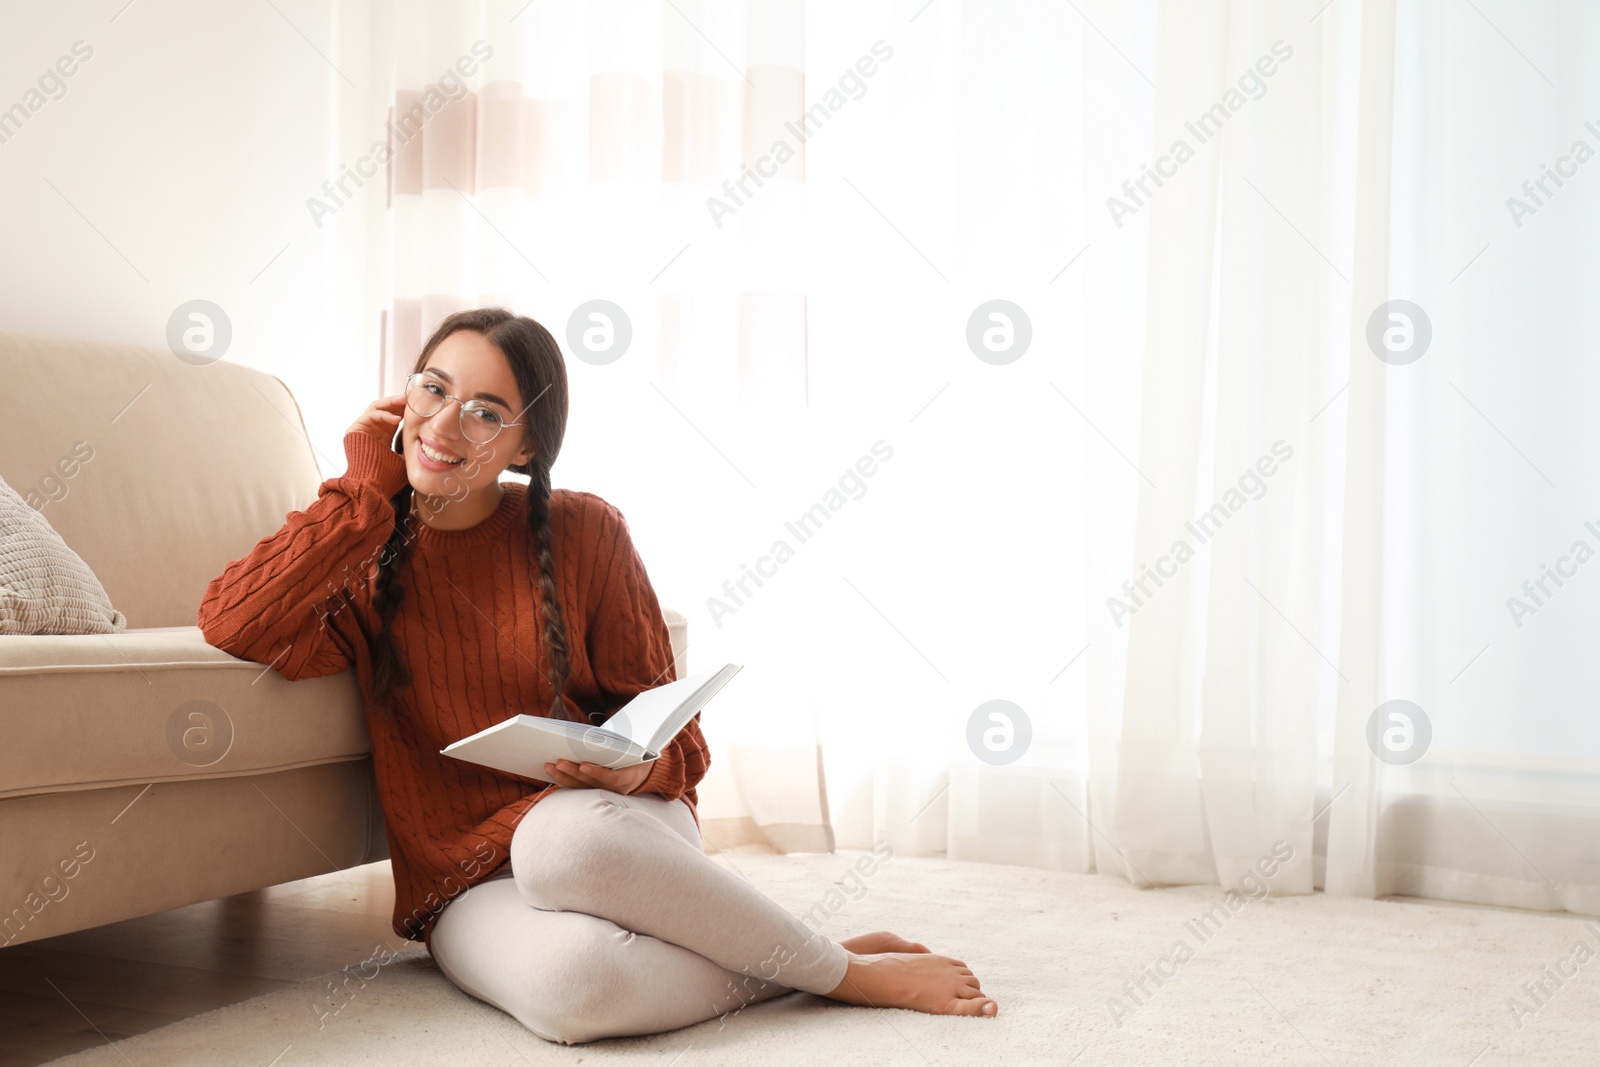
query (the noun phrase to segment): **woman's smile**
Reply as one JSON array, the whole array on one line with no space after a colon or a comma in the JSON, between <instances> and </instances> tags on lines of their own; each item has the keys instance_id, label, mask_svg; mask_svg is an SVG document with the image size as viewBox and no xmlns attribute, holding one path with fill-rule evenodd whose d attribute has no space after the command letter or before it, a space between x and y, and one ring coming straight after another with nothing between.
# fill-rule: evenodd
<instances>
[{"instance_id":1,"label":"woman's smile","mask_svg":"<svg viewBox=\"0 0 1600 1067\"><path fill-rule=\"evenodd\" d=\"M440 471L452 469L464 462L464 458L419 436L417 439L419 460L426 469Z\"/></svg>"}]
</instances>

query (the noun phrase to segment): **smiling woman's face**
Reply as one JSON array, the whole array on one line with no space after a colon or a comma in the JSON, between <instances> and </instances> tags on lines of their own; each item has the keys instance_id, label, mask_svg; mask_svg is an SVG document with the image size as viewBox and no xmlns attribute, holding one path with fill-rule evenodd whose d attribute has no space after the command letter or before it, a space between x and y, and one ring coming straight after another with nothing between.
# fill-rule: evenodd
<instances>
[{"instance_id":1,"label":"smiling woman's face","mask_svg":"<svg viewBox=\"0 0 1600 1067\"><path fill-rule=\"evenodd\" d=\"M404 410L402 442L409 480L416 493L436 499L434 511L448 503L465 518L483 518L476 512L499 504L498 476L508 465L526 463L531 456L524 444L526 425L506 426L488 443L479 443L464 436L459 405L475 398L490 406L504 424L526 422L520 392L505 356L479 332L458 329L437 346L423 370L422 388L461 398L449 401L433 416L421 416L408 405ZM460 461L449 465L435 462L421 450L424 442L432 451Z\"/></svg>"}]
</instances>

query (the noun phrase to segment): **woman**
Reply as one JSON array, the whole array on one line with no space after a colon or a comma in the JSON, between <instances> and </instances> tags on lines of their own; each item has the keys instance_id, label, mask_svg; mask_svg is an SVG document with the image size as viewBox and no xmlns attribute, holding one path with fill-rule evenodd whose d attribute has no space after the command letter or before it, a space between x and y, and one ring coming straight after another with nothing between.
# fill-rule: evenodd
<instances>
[{"instance_id":1,"label":"woman","mask_svg":"<svg viewBox=\"0 0 1600 1067\"><path fill-rule=\"evenodd\" d=\"M676 1029L797 988L849 1003L974 1016L998 1011L965 965L884 931L835 942L815 932L702 852L695 788L710 763L697 715L653 763L618 769L563 760L544 769L556 785L441 756L443 747L523 710L598 724L640 692L676 678L662 610L620 512L593 493L551 489L550 471L563 441L569 405L565 367L557 343L538 322L493 307L450 315L422 348L404 392L372 403L344 435L347 472L322 484L317 500L210 583L198 615L207 642L296 680L357 670L396 881L393 929L425 944L442 972L463 991L510 1013L540 1036L563 1044ZM504 469L528 476L529 485L499 479Z\"/></svg>"}]
</instances>

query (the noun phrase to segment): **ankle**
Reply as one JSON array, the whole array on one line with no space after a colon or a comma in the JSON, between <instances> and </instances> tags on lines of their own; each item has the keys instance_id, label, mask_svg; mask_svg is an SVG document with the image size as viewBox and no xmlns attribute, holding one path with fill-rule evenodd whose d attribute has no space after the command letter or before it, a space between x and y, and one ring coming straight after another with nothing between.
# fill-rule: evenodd
<instances>
[{"instance_id":1,"label":"ankle","mask_svg":"<svg viewBox=\"0 0 1600 1067\"><path fill-rule=\"evenodd\" d=\"M836 997L843 992L851 989L859 983L865 970L871 964L871 959L865 955L846 950L846 967L838 983L825 996Z\"/></svg>"}]
</instances>

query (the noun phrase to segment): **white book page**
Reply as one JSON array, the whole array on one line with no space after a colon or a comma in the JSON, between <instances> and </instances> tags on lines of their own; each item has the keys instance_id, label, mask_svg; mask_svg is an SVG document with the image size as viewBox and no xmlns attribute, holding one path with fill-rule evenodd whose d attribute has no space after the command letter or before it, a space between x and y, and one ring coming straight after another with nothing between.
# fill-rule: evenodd
<instances>
[{"instance_id":1,"label":"white book page","mask_svg":"<svg viewBox=\"0 0 1600 1067\"><path fill-rule=\"evenodd\" d=\"M640 746L613 736L606 731L537 716L521 715L473 736L456 742L441 750L443 754L544 781L551 781L543 772L545 763L565 759L616 768L631 766L651 759Z\"/></svg>"},{"instance_id":2,"label":"white book page","mask_svg":"<svg viewBox=\"0 0 1600 1067\"><path fill-rule=\"evenodd\" d=\"M730 664L716 670L699 673L640 693L608 720L603 727L631 740L649 753L658 754L709 699L741 667Z\"/></svg>"},{"instance_id":3,"label":"white book page","mask_svg":"<svg viewBox=\"0 0 1600 1067\"><path fill-rule=\"evenodd\" d=\"M706 672L644 691L624 705L602 727L525 714L521 714L446 747L443 754L544 781L543 764L563 759L592 762L617 769L653 760L695 713L741 668L733 663L714 671Z\"/></svg>"}]
</instances>

